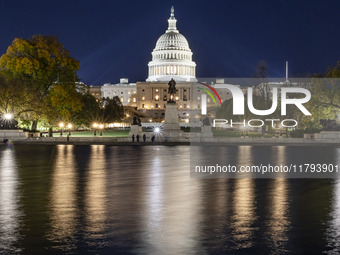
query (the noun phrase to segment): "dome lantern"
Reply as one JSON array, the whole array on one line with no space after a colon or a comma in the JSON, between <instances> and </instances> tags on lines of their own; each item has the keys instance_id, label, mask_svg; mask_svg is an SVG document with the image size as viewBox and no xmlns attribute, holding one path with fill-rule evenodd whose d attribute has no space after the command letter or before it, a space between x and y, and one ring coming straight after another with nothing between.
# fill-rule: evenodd
<instances>
[{"instance_id":1,"label":"dome lantern","mask_svg":"<svg viewBox=\"0 0 340 255\"><path fill-rule=\"evenodd\" d=\"M172 5L171 10L170 18L168 20L168 30L166 30L166 33L171 31L173 32L177 32L178 34L178 31L176 27L176 23L177 21L175 17L174 16L174 8Z\"/></svg>"}]
</instances>

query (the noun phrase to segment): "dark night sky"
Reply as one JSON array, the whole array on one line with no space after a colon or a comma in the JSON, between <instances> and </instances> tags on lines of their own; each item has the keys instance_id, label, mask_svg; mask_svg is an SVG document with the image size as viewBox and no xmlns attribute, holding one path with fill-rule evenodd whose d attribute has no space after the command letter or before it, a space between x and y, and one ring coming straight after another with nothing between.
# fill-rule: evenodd
<instances>
[{"instance_id":1,"label":"dark night sky","mask_svg":"<svg viewBox=\"0 0 340 255\"><path fill-rule=\"evenodd\" d=\"M4 53L15 37L28 38L35 34L55 35L81 64L78 75L86 84L101 85L106 82L117 83L120 77L128 77L131 82L142 81L147 78L147 64L151 59L151 53L159 36L165 32L171 5L174 5L178 29L187 39L194 54L193 59L197 64L197 77L250 77L254 74L257 63L261 60L266 60L270 77L284 77L285 60L289 61L290 76L303 76L309 73L325 72L328 66L335 65L340 58L340 1L336 0L266 0L240 0L236 1L218 0L201 1L181 0L124 0L119 1L107 0L88 1L66 0L51 1L41 0L32 1L22 0L0 0L0 54Z\"/></svg>"}]
</instances>

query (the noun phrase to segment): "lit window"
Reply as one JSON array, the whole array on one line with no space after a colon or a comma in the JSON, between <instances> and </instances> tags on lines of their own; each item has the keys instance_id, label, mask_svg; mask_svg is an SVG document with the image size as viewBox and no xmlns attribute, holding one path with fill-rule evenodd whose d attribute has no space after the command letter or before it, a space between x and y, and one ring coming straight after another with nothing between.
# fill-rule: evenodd
<instances>
[{"instance_id":1,"label":"lit window","mask_svg":"<svg viewBox=\"0 0 340 255\"><path fill-rule=\"evenodd\" d=\"M128 98L128 103L130 103L130 98Z\"/></svg>"},{"instance_id":2,"label":"lit window","mask_svg":"<svg viewBox=\"0 0 340 255\"><path fill-rule=\"evenodd\" d=\"M177 102L179 99L179 97L177 95L175 99Z\"/></svg>"},{"instance_id":3,"label":"lit window","mask_svg":"<svg viewBox=\"0 0 340 255\"><path fill-rule=\"evenodd\" d=\"M133 98L133 102L136 102L136 98Z\"/></svg>"},{"instance_id":4,"label":"lit window","mask_svg":"<svg viewBox=\"0 0 340 255\"><path fill-rule=\"evenodd\" d=\"M143 102L145 100L145 96L143 96L142 99Z\"/></svg>"},{"instance_id":5,"label":"lit window","mask_svg":"<svg viewBox=\"0 0 340 255\"><path fill-rule=\"evenodd\" d=\"M130 91L127 93L130 94Z\"/></svg>"},{"instance_id":6,"label":"lit window","mask_svg":"<svg viewBox=\"0 0 340 255\"><path fill-rule=\"evenodd\" d=\"M156 93L157 92L160 90L156 89Z\"/></svg>"},{"instance_id":7,"label":"lit window","mask_svg":"<svg viewBox=\"0 0 340 255\"><path fill-rule=\"evenodd\" d=\"M121 102L125 101L124 100L123 96L122 98L121 96Z\"/></svg>"},{"instance_id":8,"label":"lit window","mask_svg":"<svg viewBox=\"0 0 340 255\"><path fill-rule=\"evenodd\" d=\"M159 99L159 95L156 95L155 98L156 101L160 100Z\"/></svg>"}]
</instances>

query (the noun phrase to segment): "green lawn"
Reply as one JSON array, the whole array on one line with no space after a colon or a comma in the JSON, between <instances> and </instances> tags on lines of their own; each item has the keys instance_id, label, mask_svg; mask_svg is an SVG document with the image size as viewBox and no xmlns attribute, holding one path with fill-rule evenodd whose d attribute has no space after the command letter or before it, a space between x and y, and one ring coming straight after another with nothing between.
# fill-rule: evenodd
<instances>
[{"instance_id":1,"label":"green lawn","mask_svg":"<svg viewBox=\"0 0 340 255\"><path fill-rule=\"evenodd\" d=\"M221 130L214 130L213 133L214 137L235 137L235 138L243 136L241 131ZM257 132L248 132L248 136L254 138L259 138L263 135L261 133ZM271 138L272 136L272 134L265 133L265 138ZM279 137L278 133L277 135L276 133L275 137ZM244 137L246 134L246 132L244 132L243 135ZM283 137L285 137L285 134L282 134Z\"/></svg>"},{"instance_id":2,"label":"green lawn","mask_svg":"<svg viewBox=\"0 0 340 255\"><path fill-rule=\"evenodd\" d=\"M129 131L130 130L114 130L110 129L112 130L103 130L102 135L104 137L128 137ZM94 131L71 131L71 136L74 137L93 137L94 135ZM59 132L55 132L54 134L53 132L53 137L60 137L60 133ZM68 134L68 132L64 130L63 135L65 138ZM97 130L96 135L99 136L100 136L100 131Z\"/></svg>"}]
</instances>

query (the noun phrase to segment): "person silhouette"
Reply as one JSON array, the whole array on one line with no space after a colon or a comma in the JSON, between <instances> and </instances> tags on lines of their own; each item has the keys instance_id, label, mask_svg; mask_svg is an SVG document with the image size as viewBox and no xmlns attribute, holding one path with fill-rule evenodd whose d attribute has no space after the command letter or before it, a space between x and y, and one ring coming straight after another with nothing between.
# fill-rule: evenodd
<instances>
[{"instance_id":1,"label":"person silhouette","mask_svg":"<svg viewBox=\"0 0 340 255\"><path fill-rule=\"evenodd\" d=\"M137 141L138 143L140 138L139 134L138 133L136 137Z\"/></svg>"},{"instance_id":2,"label":"person silhouette","mask_svg":"<svg viewBox=\"0 0 340 255\"><path fill-rule=\"evenodd\" d=\"M144 132L143 137L143 141L146 142L146 134Z\"/></svg>"},{"instance_id":3,"label":"person silhouette","mask_svg":"<svg viewBox=\"0 0 340 255\"><path fill-rule=\"evenodd\" d=\"M133 133L132 137L132 141L133 143L135 139L135 135Z\"/></svg>"}]
</instances>

